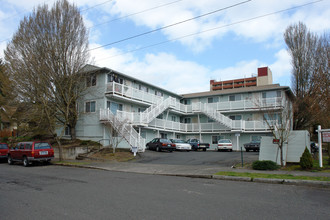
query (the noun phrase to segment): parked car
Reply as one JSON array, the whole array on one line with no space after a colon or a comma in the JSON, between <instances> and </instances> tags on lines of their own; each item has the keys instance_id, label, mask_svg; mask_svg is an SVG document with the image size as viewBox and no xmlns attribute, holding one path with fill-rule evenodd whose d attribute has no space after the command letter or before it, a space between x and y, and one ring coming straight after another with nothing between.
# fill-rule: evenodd
<instances>
[{"instance_id":1,"label":"parked car","mask_svg":"<svg viewBox=\"0 0 330 220\"><path fill-rule=\"evenodd\" d=\"M0 157L1 161L3 159L7 159L9 149L7 144L5 143L0 143Z\"/></svg>"},{"instance_id":2,"label":"parked car","mask_svg":"<svg viewBox=\"0 0 330 220\"><path fill-rule=\"evenodd\" d=\"M172 143L174 143L177 151L178 150L183 150L190 151L191 149L191 145L182 140L178 139L170 139Z\"/></svg>"},{"instance_id":3,"label":"parked car","mask_svg":"<svg viewBox=\"0 0 330 220\"><path fill-rule=\"evenodd\" d=\"M206 149L209 148L210 144L208 143L202 143L197 139L188 139L186 142L191 145L192 150L197 151L197 150L202 149L204 151L208 150Z\"/></svg>"},{"instance_id":4,"label":"parked car","mask_svg":"<svg viewBox=\"0 0 330 220\"><path fill-rule=\"evenodd\" d=\"M230 139L222 139L218 141L217 151L218 149L218 151L225 150L232 151L232 143Z\"/></svg>"},{"instance_id":5,"label":"parked car","mask_svg":"<svg viewBox=\"0 0 330 220\"><path fill-rule=\"evenodd\" d=\"M310 144L311 152L314 153L318 152L319 146L318 148L318 144L314 142L310 142Z\"/></svg>"},{"instance_id":6,"label":"parked car","mask_svg":"<svg viewBox=\"0 0 330 220\"><path fill-rule=\"evenodd\" d=\"M23 165L26 167L35 162L40 162L49 163L54 157L54 150L48 142L37 141L33 141L31 142L20 142L16 144L16 146L11 148L8 153L8 164L12 164L17 161L23 162Z\"/></svg>"},{"instance_id":7,"label":"parked car","mask_svg":"<svg viewBox=\"0 0 330 220\"><path fill-rule=\"evenodd\" d=\"M247 153L248 152L251 150L254 151L259 151L260 149L260 141L252 141L249 143L247 143L243 145Z\"/></svg>"},{"instance_id":8,"label":"parked car","mask_svg":"<svg viewBox=\"0 0 330 220\"><path fill-rule=\"evenodd\" d=\"M175 144L173 144L170 140L162 138L154 138L154 139L146 144L146 147L150 150L155 150L159 152L163 150L167 150L167 151L171 152L176 149Z\"/></svg>"}]
</instances>

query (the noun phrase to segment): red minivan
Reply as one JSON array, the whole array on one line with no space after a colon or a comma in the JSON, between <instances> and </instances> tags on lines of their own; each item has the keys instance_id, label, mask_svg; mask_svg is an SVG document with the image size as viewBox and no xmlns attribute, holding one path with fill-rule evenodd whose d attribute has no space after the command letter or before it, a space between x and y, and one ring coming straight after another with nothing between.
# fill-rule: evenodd
<instances>
[{"instance_id":1,"label":"red minivan","mask_svg":"<svg viewBox=\"0 0 330 220\"><path fill-rule=\"evenodd\" d=\"M9 149L7 144L5 143L0 143L0 159L7 159L7 157Z\"/></svg>"},{"instance_id":2,"label":"red minivan","mask_svg":"<svg viewBox=\"0 0 330 220\"><path fill-rule=\"evenodd\" d=\"M26 167L30 165L31 163L36 162L42 162L49 163L54 157L54 151L50 144L47 142L37 141L33 141L31 142L21 142L17 143L17 145L9 150L8 155L8 164L13 164L13 162L18 161L23 161L23 165Z\"/></svg>"}]
</instances>

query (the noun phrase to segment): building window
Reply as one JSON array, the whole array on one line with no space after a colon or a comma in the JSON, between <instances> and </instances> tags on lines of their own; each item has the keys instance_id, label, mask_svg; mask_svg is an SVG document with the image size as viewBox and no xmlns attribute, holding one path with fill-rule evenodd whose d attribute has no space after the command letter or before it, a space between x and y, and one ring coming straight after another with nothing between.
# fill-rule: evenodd
<instances>
[{"instance_id":1,"label":"building window","mask_svg":"<svg viewBox=\"0 0 330 220\"><path fill-rule=\"evenodd\" d=\"M267 98L267 93L265 92L262 93L262 98L265 98L263 99Z\"/></svg>"},{"instance_id":2,"label":"building window","mask_svg":"<svg viewBox=\"0 0 330 220\"><path fill-rule=\"evenodd\" d=\"M141 112L143 112L147 109L143 108L138 108L138 110L139 114Z\"/></svg>"},{"instance_id":3,"label":"building window","mask_svg":"<svg viewBox=\"0 0 330 220\"><path fill-rule=\"evenodd\" d=\"M181 135L177 134L176 137L176 139L181 139Z\"/></svg>"},{"instance_id":4,"label":"building window","mask_svg":"<svg viewBox=\"0 0 330 220\"><path fill-rule=\"evenodd\" d=\"M123 84L124 80L123 78L118 77L118 75L112 73L108 73L110 74L107 74L107 81L108 83L113 82L114 82L118 83Z\"/></svg>"},{"instance_id":5,"label":"building window","mask_svg":"<svg viewBox=\"0 0 330 220\"><path fill-rule=\"evenodd\" d=\"M208 103L214 103L218 102L218 97L209 97L208 99Z\"/></svg>"},{"instance_id":6,"label":"building window","mask_svg":"<svg viewBox=\"0 0 330 220\"><path fill-rule=\"evenodd\" d=\"M163 96L163 93L159 91L155 91L155 95L159 96Z\"/></svg>"},{"instance_id":7,"label":"building window","mask_svg":"<svg viewBox=\"0 0 330 220\"><path fill-rule=\"evenodd\" d=\"M146 86L140 85L139 86L139 90L143 91L148 93L149 91L149 90Z\"/></svg>"},{"instance_id":8,"label":"building window","mask_svg":"<svg viewBox=\"0 0 330 220\"><path fill-rule=\"evenodd\" d=\"M91 75L86 77L86 85L87 87L96 86L96 74L91 74Z\"/></svg>"},{"instance_id":9,"label":"building window","mask_svg":"<svg viewBox=\"0 0 330 220\"><path fill-rule=\"evenodd\" d=\"M251 136L252 141L261 141L261 136Z\"/></svg>"},{"instance_id":10,"label":"building window","mask_svg":"<svg viewBox=\"0 0 330 220\"><path fill-rule=\"evenodd\" d=\"M71 136L71 131L70 127L66 126L65 129L65 135L67 136Z\"/></svg>"},{"instance_id":11,"label":"building window","mask_svg":"<svg viewBox=\"0 0 330 220\"><path fill-rule=\"evenodd\" d=\"M222 139L224 139L226 138L222 135L218 135L220 136L212 136L212 144L218 144L218 141Z\"/></svg>"},{"instance_id":12,"label":"building window","mask_svg":"<svg viewBox=\"0 0 330 220\"><path fill-rule=\"evenodd\" d=\"M165 133L160 133L162 139L167 139L167 134Z\"/></svg>"},{"instance_id":13,"label":"building window","mask_svg":"<svg viewBox=\"0 0 330 220\"><path fill-rule=\"evenodd\" d=\"M163 119L163 114L161 114L156 117L158 119Z\"/></svg>"},{"instance_id":14,"label":"building window","mask_svg":"<svg viewBox=\"0 0 330 220\"><path fill-rule=\"evenodd\" d=\"M171 116L171 120L174 122L176 122L176 116Z\"/></svg>"},{"instance_id":15,"label":"building window","mask_svg":"<svg viewBox=\"0 0 330 220\"><path fill-rule=\"evenodd\" d=\"M276 93L276 97L281 97L281 91L277 91Z\"/></svg>"},{"instance_id":16,"label":"building window","mask_svg":"<svg viewBox=\"0 0 330 220\"><path fill-rule=\"evenodd\" d=\"M229 101L240 101L241 99L241 94L237 94L235 95L230 95L229 97Z\"/></svg>"},{"instance_id":17,"label":"building window","mask_svg":"<svg viewBox=\"0 0 330 220\"><path fill-rule=\"evenodd\" d=\"M189 124L191 123L191 118L184 118L184 123Z\"/></svg>"},{"instance_id":18,"label":"building window","mask_svg":"<svg viewBox=\"0 0 330 220\"><path fill-rule=\"evenodd\" d=\"M87 113L91 112L95 112L96 110L96 102L94 101L89 101L91 102L86 102L85 105L85 112Z\"/></svg>"},{"instance_id":19,"label":"building window","mask_svg":"<svg viewBox=\"0 0 330 220\"><path fill-rule=\"evenodd\" d=\"M186 98L183 102L183 104L188 105L192 104L191 103L191 100L187 100Z\"/></svg>"},{"instance_id":20,"label":"building window","mask_svg":"<svg viewBox=\"0 0 330 220\"><path fill-rule=\"evenodd\" d=\"M242 120L242 116L240 115L232 115L228 117L231 119L234 120Z\"/></svg>"}]
</instances>

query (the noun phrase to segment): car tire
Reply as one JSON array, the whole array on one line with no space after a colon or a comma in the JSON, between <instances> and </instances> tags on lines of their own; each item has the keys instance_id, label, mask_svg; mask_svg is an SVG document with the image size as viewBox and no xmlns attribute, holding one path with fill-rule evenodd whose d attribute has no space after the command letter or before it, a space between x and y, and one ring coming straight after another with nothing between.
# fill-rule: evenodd
<instances>
[{"instance_id":1,"label":"car tire","mask_svg":"<svg viewBox=\"0 0 330 220\"><path fill-rule=\"evenodd\" d=\"M156 149L157 152L160 152L161 151L160 147L157 146Z\"/></svg>"},{"instance_id":2,"label":"car tire","mask_svg":"<svg viewBox=\"0 0 330 220\"><path fill-rule=\"evenodd\" d=\"M246 149L246 152L249 152L249 149Z\"/></svg>"},{"instance_id":3,"label":"car tire","mask_svg":"<svg viewBox=\"0 0 330 220\"><path fill-rule=\"evenodd\" d=\"M25 156L24 155L23 161L23 165L24 167L28 167L29 166L29 162L27 157Z\"/></svg>"},{"instance_id":4,"label":"car tire","mask_svg":"<svg viewBox=\"0 0 330 220\"><path fill-rule=\"evenodd\" d=\"M206 148L204 148L203 151L206 151Z\"/></svg>"},{"instance_id":5,"label":"car tire","mask_svg":"<svg viewBox=\"0 0 330 220\"><path fill-rule=\"evenodd\" d=\"M231 149L228 151L232 152L234 150Z\"/></svg>"},{"instance_id":6,"label":"car tire","mask_svg":"<svg viewBox=\"0 0 330 220\"><path fill-rule=\"evenodd\" d=\"M174 152L172 151L174 150L169 150L170 153Z\"/></svg>"},{"instance_id":7,"label":"car tire","mask_svg":"<svg viewBox=\"0 0 330 220\"><path fill-rule=\"evenodd\" d=\"M11 165L13 164L13 160L11 156L9 154L8 157L8 164Z\"/></svg>"}]
</instances>

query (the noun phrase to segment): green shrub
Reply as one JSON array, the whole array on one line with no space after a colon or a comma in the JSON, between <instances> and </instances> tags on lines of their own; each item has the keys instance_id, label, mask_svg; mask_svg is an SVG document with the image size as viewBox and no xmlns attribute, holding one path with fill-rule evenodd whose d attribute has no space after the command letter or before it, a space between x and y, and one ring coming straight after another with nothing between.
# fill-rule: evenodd
<instances>
[{"instance_id":1,"label":"green shrub","mask_svg":"<svg viewBox=\"0 0 330 220\"><path fill-rule=\"evenodd\" d=\"M302 169L311 169L313 166L313 159L311 154L307 148L306 146L305 150L300 158L300 165Z\"/></svg>"},{"instance_id":2,"label":"green shrub","mask_svg":"<svg viewBox=\"0 0 330 220\"><path fill-rule=\"evenodd\" d=\"M278 166L275 162L269 160L265 160L263 161L254 161L252 165L252 168L256 170L275 170L279 168L279 164Z\"/></svg>"}]
</instances>

